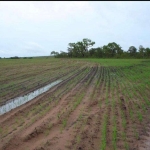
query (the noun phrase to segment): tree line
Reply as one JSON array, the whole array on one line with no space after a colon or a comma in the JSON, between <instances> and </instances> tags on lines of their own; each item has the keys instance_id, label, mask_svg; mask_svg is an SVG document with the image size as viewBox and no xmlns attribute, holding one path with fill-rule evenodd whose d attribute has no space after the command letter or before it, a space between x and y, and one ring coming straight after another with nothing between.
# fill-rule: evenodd
<instances>
[{"instance_id":1,"label":"tree line","mask_svg":"<svg viewBox=\"0 0 150 150\"><path fill-rule=\"evenodd\" d=\"M67 51L69 52L60 51L60 53L53 51L50 53L53 55L57 58L89 58L87 57L92 58L150 58L150 48L144 48L141 44L138 49L134 46L130 46L128 50L126 51L124 51L120 45L114 42L110 43L101 47L93 48L92 47L95 43L95 42L87 38L85 38L81 41L79 41L75 43L69 43L68 46Z\"/></svg>"}]
</instances>

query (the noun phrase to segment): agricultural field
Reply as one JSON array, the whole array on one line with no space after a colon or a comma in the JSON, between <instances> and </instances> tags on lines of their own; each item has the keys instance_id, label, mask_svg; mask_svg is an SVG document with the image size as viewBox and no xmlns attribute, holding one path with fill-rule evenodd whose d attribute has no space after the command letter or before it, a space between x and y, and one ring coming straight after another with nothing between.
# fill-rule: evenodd
<instances>
[{"instance_id":1,"label":"agricultural field","mask_svg":"<svg viewBox=\"0 0 150 150\"><path fill-rule=\"evenodd\" d=\"M10 102L10 100L20 96L22 96L47 85L57 80L61 80L61 82L51 88L47 91L41 94L32 100L10 111L0 115L0 150L146 150L150 149L150 93L150 60L136 59L66 59L44 58L34 58L32 59L16 59L18 60L4 59L0 59L0 106L4 105Z\"/></svg>"}]
</instances>

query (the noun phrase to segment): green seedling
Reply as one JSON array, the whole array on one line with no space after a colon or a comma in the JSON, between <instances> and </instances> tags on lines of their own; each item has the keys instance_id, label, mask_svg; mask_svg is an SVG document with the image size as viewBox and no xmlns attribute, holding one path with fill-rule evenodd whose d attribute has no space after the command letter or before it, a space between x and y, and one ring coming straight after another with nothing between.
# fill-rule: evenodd
<instances>
[{"instance_id":1,"label":"green seedling","mask_svg":"<svg viewBox=\"0 0 150 150\"><path fill-rule=\"evenodd\" d=\"M141 115L141 112L138 112L138 118L141 123L143 119L142 113Z\"/></svg>"},{"instance_id":2,"label":"green seedling","mask_svg":"<svg viewBox=\"0 0 150 150\"><path fill-rule=\"evenodd\" d=\"M79 143L81 139L80 135L77 135L77 143Z\"/></svg>"},{"instance_id":3,"label":"green seedling","mask_svg":"<svg viewBox=\"0 0 150 150\"><path fill-rule=\"evenodd\" d=\"M65 118L62 123L63 123L63 128L65 128L67 124L67 120Z\"/></svg>"}]
</instances>

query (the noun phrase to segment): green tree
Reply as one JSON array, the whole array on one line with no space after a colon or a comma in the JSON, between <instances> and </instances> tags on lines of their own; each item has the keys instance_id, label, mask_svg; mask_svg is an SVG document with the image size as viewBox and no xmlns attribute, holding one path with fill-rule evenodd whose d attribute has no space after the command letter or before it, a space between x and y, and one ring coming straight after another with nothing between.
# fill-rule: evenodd
<instances>
[{"instance_id":1,"label":"green tree","mask_svg":"<svg viewBox=\"0 0 150 150\"><path fill-rule=\"evenodd\" d=\"M103 47L98 47L96 50L96 56L100 58L104 57L104 52L102 48Z\"/></svg>"},{"instance_id":2,"label":"green tree","mask_svg":"<svg viewBox=\"0 0 150 150\"><path fill-rule=\"evenodd\" d=\"M141 44L139 47L139 53L141 58L144 58L145 49Z\"/></svg>"},{"instance_id":3,"label":"green tree","mask_svg":"<svg viewBox=\"0 0 150 150\"><path fill-rule=\"evenodd\" d=\"M96 56L96 50L98 49L94 48L91 48L89 51L89 56L91 57Z\"/></svg>"},{"instance_id":4,"label":"green tree","mask_svg":"<svg viewBox=\"0 0 150 150\"><path fill-rule=\"evenodd\" d=\"M104 56L104 52L102 48L103 47L97 47L99 48L91 48L89 51L89 56L91 57L95 57L102 58Z\"/></svg>"},{"instance_id":5,"label":"green tree","mask_svg":"<svg viewBox=\"0 0 150 150\"><path fill-rule=\"evenodd\" d=\"M131 57L132 56L136 56L137 49L135 48L137 47L131 46L130 46L128 50L128 51Z\"/></svg>"},{"instance_id":6,"label":"green tree","mask_svg":"<svg viewBox=\"0 0 150 150\"><path fill-rule=\"evenodd\" d=\"M71 57L79 57L79 48L77 44L75 43L69 43L68 46L69 44L68 51L68 56Z\"/></svg>"},{"instance_id":7,"label":"green tree","mask_svg":"<svg viewBox=\"0 0 150 150\"><path fill-rule=\"evenodd\" d=\"M145 50L145 54L147 58L150 58L150 48L146 48Z\"/></svg>"},{"instance_id":8,"label":"green tree","mask_svg":"<svg viewBox=\"0 0 150 150\"><path fill-rule=\"evenodd\" d=\"M90 48L92 46L96 43L92 41L89 39L85 38L81 41L79 41L75 43L69 43L68 46L69 44L68 51L68 56L71 57L84 57L88 55L89 46Z\"/></svg>"},{"instance_id":9,"label":"green tree","mask_svg":"<svg viewBox=\"0 0 150 150\"><path fill-rule=\"evenodd\" d=\"M55 55L56 53L57 52L53 51L52 50L51 55Z\"/></svg>"},{"instance_id":10,"label":"green tree","mask_svg":"<svg viewBox=\"0 0 150 150\"><path fill-rule=\"evenodd\" d=\"M117 53L118 56L122 54L123 52L122 48L119 46L121 45L119 45L114 42L110 43L107 44L109 45L104 45L103 48L103 52L104 50L105 57L112 57L116 56Z\"/></svg>"},{"instance_id":11,"label":"green tree","mask_svg":"<svg viewBox=\"0 0 150 150\"><path fill-rule=\"evenodd\" d=\"M53 55L55 57L60 53L53 51L52 50L51 55Z\"/></svg>"},{"instance_id":12,"label":"green tree","mask_svg":"<svg viewBox=\"0 0 150 150\"><path fill-rule=\"evenodd\" d=\"M89 47L91 47L96 43L87 38L84 38L82 42L83 44L83 48L85 52L88 52Z\"/></svg>"}]
</instances>

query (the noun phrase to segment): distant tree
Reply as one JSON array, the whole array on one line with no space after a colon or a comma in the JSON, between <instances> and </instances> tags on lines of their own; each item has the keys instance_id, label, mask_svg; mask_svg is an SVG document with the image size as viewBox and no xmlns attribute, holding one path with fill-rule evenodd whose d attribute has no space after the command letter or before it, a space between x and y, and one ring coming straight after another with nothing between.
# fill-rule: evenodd
<instances>
[{"instance_id":1,"label":"distant tree","mask_svg":"<svg viewBox=\"0 0 150 150\"><path fill-rule=\"evenodd\" d=\"M121 46L114 42L110 43L107 44L109 45L104 45L103 48L104 53L106 57L114 57L117 53L117 55L121 55L123 52L122 48L120 47Z\"/></svg>"},{"instance_id":2,"label":"distant tree","mask_svg":"<svg viewBox=\"0 0 150 150\"><path fill-rule=\"evenodd\" d=\"M150 58L150 48L146 48L145 50L145 54L147 58Z\"/></svg>"},{"instance_id":3,"label":"distant tree","mask_svg":"<svg viewBox=\"0 0 150 150\"><path fill-rule=\"evenodd\" d=\"M57 52L53 51L52 50L51 55L55 55L55 53Z\"/></svg>"},{"instance_id":4,"label":"distant tree","mask_svg":"<svg viewBox=\"0 0 150 150\"><path fill-rule=\"evenodd\" d=\"M54 51L52 51L51 54L52 55L56 57L59 53Z\"/></svg>"},{"instance_id":5,"label":"distant tree","mask_svg":"<svg viewBox=\"0 0 150 150\"><path fill-rule=\"evenodd\" d=\"M76 43L77 49L78 49L79 57L85 57L86 51L86 49L82 41L80 43L80 41Z\"/></svg>"},{"instance_id":6,"label":"distant tree","mask_svg":"<svg viewBox=\"0 0 150 150\"><path fill-rule=\"evenodd\" d=\"M88 52L89 47L92 47L95 43L95 42L87 38L84 38L82 42L82 45L85 52Z\"/></svg>"},{"instance_id":7,"label":"distant tree","mask_svg":"<svg viewBox=\"0 0 150 150\"><path fill-rule=\"evenodd\" d=\"M103 47L100 47L96 48L91 48L89 51L89 56L92 57L102 58L104 56L104 52L102 48Z\"/></svg>"},{"instance_id":8,"label":"distant tree","mask_svg":"<svg viewBox=\"0 0 150 150\"><path fill-rule=\"evenodd\" d=\"M59 52L61 53L57 53L55 57L58 58L63 58L68 57L68 53L61 51Z\"/></svg>"},{"instance_id":9,"label":"distant tree","mask_svg":"<svg viewBox=\"0 0 150 150\"><path fill-rule=\"evenodd\" d=\"M145 49L141 44L139 47L139 53L142 59L143 58L144 58Z\"/></svg>"},{"instance_id":10,"label":"distant tree","mask_svg":"<svg viewBox=\"0 0 150 150\"><path fill-rule=\"evenodd\" d=\"M75 43L69 43L68 46L69 44L68 51L68 56L71 57L78 57L79 55L79 48L77 44Z\"/></svg>"},{"instance_id":11,"label":"distant tree","mask_svg":"<svg viewBox=\"0 0 150 150\"><path fill-rule=\"evenodd\" d=\"M91 57L96 56L96 50L98 49L94 48L91 48L89 51L89 56Z\"/></svg>"},{"instance_id":12,"label":"distant tree","mask_svg":"<svg viewBox=\"0 0 150 150\"><path fill-rule=\"evenodd\" d=\"M69 47L68 48L68 55L69 57L73 57L73 47L71 46ZM70 42L69 44L71 44Z\"/></svg>"},{"instance_id":13,"label":"distant tree","mask_svg":"<svg viewBox=\"0 0 150 150\"><path fill-rule=\"evenodd\" d=\"M15 57L10 57L10 59L19 59L19 57L17 56L13 56Z\"/></svg>"},{"instance_id":14,"label":"distant tree","mask_svg":"<svg viewBox=\"0 0 150 150\"><path fill-rule=\"evenodd\" d=\"M75 57L79 58L79 57L83 58L88 57L107 58L133 58L131 57L140 58L150 58L150 48L144 48L141 44L139 47L138 52L135 46L130 46L128 50L127 51L123 51L122 47L118 44L114 42L108 43L108 44L101 47L93 48L91 47L96 43L91 40L87 38L85 38L81 41L79 41L75 43L70 43L68 44L67 53L62 51L60 53L53 51L52 50L51 54L58 58L65 57Z\"/></svg>"},{"instance_id":15,"label":"distant tree","mask_svg":"<svg viewBox=\"0 0 150 150\"><path fill-rule=\"evenodd\" d=\"M129 52L131 56L135 56L137 51L136 47L132 46L130 46L128 50L128 52Z\"/></svg>"},{"instance_id":16,"label":"distant tree","mask_svg":"<svg viewBox=\"0 0 150 150\"><path fill-rule=\"evenodd\" d=\"M96 43L92 41L89 39L85 38L81 41L76 42L78 43L69 43L68 46L69 44L68 51L68 56L71 57L84 57L88 55L88 51L90 47L91 47Z\"/></svg>"},{"instance_id":17,"label":"distant tree","mask_svg":"<svg viewBox=\"0 0 150 150\"><path fill-rule=\"evenodd\" d=\"M124 51L121 56L121 58L129 58L130 56L128 52L129 51Z\"/></svg>"},{"instance_id":18,"label":"distant tree","mask_svg":"<svg viewBox=\"0 0 150 150\"><path fill-rule=\"evenodd\" d=\"M104 57L104 52L102 47L98 47L96 50L96 56L100 58Z\"/></svg>"}]
</instances>

